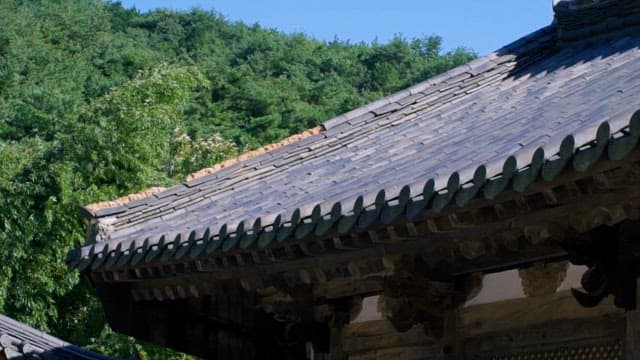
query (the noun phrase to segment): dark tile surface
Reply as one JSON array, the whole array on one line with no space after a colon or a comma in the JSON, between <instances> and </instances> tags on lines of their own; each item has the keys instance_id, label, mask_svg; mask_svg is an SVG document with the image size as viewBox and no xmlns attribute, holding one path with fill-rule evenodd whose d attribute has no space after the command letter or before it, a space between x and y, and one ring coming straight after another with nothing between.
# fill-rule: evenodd
<instances>
[{"instance_id":1,"label":"dark tile surface","mask_svg":"<svg viewBox=\"0 0 640 360\"><path fill-rule=\"evenodd\" d=\"M124 242L122 249L128 249L130 242L146 238L157 239L163 234L208 229L215 235L225 223L231 233L242 220L273 219L279 214L286 222L298 208L303 218L311 215L313 207L320 203L323 215L329 212L332 204L341 202L343 213L348 212L359 195L365 198L364 206L370 206L380 190L386 190L386 200L399 196L395 191L408 184L412 197L421 194L426 181L433 178L436 190L444 189L453 173L460 174L460 185L470 181L480 165L488 165L486 179L499 175L506 158L515 157L518 169L528 166L536 149L543 148L546 159L556 155L564 138L571 134L577 139L576 148L592 141L600 124L607 121L613 133L627 127L633 113L640 108L638 93L640 86L640 31L621 33L595 39L558 45L556 28L550 25L489 55L324 123L325 130L318 134L221 170L216 173L177 186L143 200L113 209L103 209L94 215L101 217L115 217L108 240L112 243ZM69 254L71 267L92 252L90 245Z\"/></svg>"},{"instance_id":2,"label":"dark tile surface","mask_svg":"<svg viewBox=\"0 0 640 360\"><path fill-rule=\"evenodd\" d=\"M28 360L26 359L55 360L116 360L113 358L107 357L100 354L83 349L46 334L26 325L0 314L0 358L13 359Z\"/></svg>"}]
</instances>

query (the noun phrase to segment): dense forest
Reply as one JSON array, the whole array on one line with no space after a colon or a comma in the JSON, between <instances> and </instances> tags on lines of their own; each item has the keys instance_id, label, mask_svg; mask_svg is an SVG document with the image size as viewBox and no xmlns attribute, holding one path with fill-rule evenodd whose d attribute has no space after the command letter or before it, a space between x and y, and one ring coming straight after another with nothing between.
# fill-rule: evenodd
<instances>
[{"instance_id":1,"label":"dense forest","mask_svg":"<svg viewBox=\"0 0 640 360\"><path fill-rule=\"evenodd\" d=\"M84 243L84 224L78 213L78 205L109 199L156 185L171 185L191 172L242 152L315 126L333 116L467 62L476 55L464 49L443 52L439 36L414 39L395 38L387 43L351 43L347 41L318 41L301 34L286 34L258 26L229 22L215 12L197 10L178 12L159 10L143 13L112 2L80 0L0 0L0 259L0 311L67 340L116 356L148 358L179 357L114 333L106 327L99 303L77 272L68 272L64 262L67 251Z\"/></svg>"}]
</instances>

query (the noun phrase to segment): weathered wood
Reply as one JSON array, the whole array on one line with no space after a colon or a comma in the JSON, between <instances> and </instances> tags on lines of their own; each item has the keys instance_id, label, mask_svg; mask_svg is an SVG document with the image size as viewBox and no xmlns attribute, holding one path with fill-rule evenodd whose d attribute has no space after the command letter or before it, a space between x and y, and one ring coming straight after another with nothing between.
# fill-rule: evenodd
<instances>
[{"instance_id":1,"label":"weathered wood","mask_svg":"<svg viewBox=\"0 0 640 360\"><path fill-rule=\"evenodd\" d=\"M468 340L464 347L466 352L473 359L573 359L579 360L592 359L623 360L622 340L624 336L624 317L599 317L552 322L533 327L526 327L505 332L487 334L481 337Z\"/></svg>"},{"instance_id":2,"label":"weathered wood","mask_svg":"<svg viewBox=\"0 0 640 360\"><path fill-rule=\"evenodd\" d=\"M625 359L640 359L640 309L636 308L636 309L627 313L626 318L625 350ZM640 299L640 277L637 281L636 300Z\"/></svg>"},{"instance_id":3,"label":"weathered wood","mask_svg":"<svg viewBox=\"0 0 640 360\"><path fill-rule=\"evenodd\" d=\"M438 224L438 231L434 233L422 224L416 224L416 231L396 239L401 243L391 244L376 244L369 248L351 248L342 253L333 251L309 258L301 258L293 252L287 252L287 258L265 256L265 262L250 264L241 259L224 256L213 258L208 261L197 260L200 266L196 266L186 260L175 263L182 269L188 269L188 272L175 273L164 271L165 267L170 270L175 268L170 263L160 269L164 277L171 275L177 279L189 274L206 272L216 274L210 280L221 281L231 278L258 277L284 271L309 268L308 262L314 262L317 268L328 263L347 263L356 259L385 254L416 252L430 252L442 245L449 244L462 239L472 239L497 237L498 241L503 238L502 234L506 231L520 237L524 227L548 223L549 218L555 220L546 229L552 239L565 237L567 229L555 229L566 214L575 214L579 216L587 209L607 208L625 203L624 211L607 211L616 215L612 217L592 216L584 216L585 225L571 231L587 231L603 222L607 224L623 220L626 215L639 212L635 208L640 201L639 189L632 178L625 175L631 170L623 164L607 162L594 167L586 179L592 183L593 177L607 170L607 193L590 190L582 184L582 196L571 195L568 199L562 191L557 197L562 206L540 209L541 204L535 202L535 194L550 188L554 189L572 183L573 179L581 176L585 179L585 173L563 176L562 182L555 180L549 183L535 183L520 198L532 197L533 202L517 212L505 211L506 217L502 218L494 214L494 218L472 217L470 223L465 222L461 228L439 230L443 224L436 218L428 218L425 224ZM156 277L155 272L144 271L132 272L124 270L111 273L111 277L107 276L103 281L133 281L137 278L147 282ZM487 204L486 200L478 199L466 208L480 211L488 205L494 210L495 202ZM505 193L498 198L507 209L512 195ZM390 235L383 229L376 233L384 238ZM478 271L480 267L476 266L464 271ZM450 209L440 216L451 215ZM459 274L461 269L449 269ZM214 266L203 266L203 264L217 264ZM531 237L532 231L524 231ZM510 260L508 266L513 266L514 262ZM534 236L534 243L540 240ZM264 252L272 253L270 248ZM235 271L229 271L232 266Z\"/></svg>"},{"instance_id":4,"label":"weathered wood","mask_svg":"<svg viewBox=\"0 0 640 360\"><path fill-rule=\"evenodd\" d=\"M539 326L549 322L591 318L605 316L624 316L624 311L615 307L611 298L607 298L597 307L588 309L580 306L574 299L569 291L563 291L547 296L533 297L471 306L462 310L463 334L467 337L472 337L493 332L507 332L515 329Z\"/></svg>"},{"instance_id":5,"label":"weathered wood","mask_svg":"<svg viewBox=\"0 0 640 360\"><path fill-rule=\"evenodd\" d=\"M329 360L346 360L347 358L346 354L343 348L343 327L332 327L330 335L331 351L329 355Z\"/></svg>"},{"instance_id":6,"label":"weathered wood","mask_svg":"<svg viewBox=\"0 0 640 360\"><path fill-rule=\"evenodd\" d=\"M313 295L318 298L333 299L341 298L356 294L362 295L366 296L366 295L379 293L382 289L382 285L379 279L356 280L346 279L336 280L324 283L318 283L313 286Z\"/></svg>"},{"instance_id":7,"label":"weathered wood","mask_svg":"<svg viewBox=\"0 0 640 360\"><path fill-rule=\"evenodd\" d=\"M509 353L527 348L533 351L561 347L586 341L590 343L609 342L619 340L624 333L624 312L613 305L613 301L609 299L597 308L585 309L578 305L567 290L551 295L504 301L468 307L460 311L458 339L460 349L456 355L464 354L468 359L477 354L490 354ZM426 336L421 325L417 325L403 333L399 333L388 320L377 320L347 325L344 332L344 349L349 355L349 359L397 359L401 358L432 359L443 359L447 352L452 357L455 353L446 348L453 341L445 336L445 341L440 342ZM449 325L451 320L456 317L449 317Z\"/></svg>"},{"instance_id":8,"label":"weathered wood","mask_svg":"<svg viewBox=\"0 0 640 360\"><path fill-rule=\"evenodd\" d=\"M537 211L517 217L495 222L489 222L466 228L462 228L452 231L431 233L423 238L401 238L402 242L377 244L368 248L356 249L338 253L327 253L314 257L300 258L296 260L251 266L237 267L232 272L225 268L210 268L205 271L212 274L212 278L219 281L236 278L249 277L258 277L268 273L273 273L308 268L321 267L329 263L344 263L365 258L381 257L388 254L396 254L416 252L427 253L443 245L450 245L456 240L467 238L471 239L486 236L497 236L506 231L512 232L517 228L523 229L528 224L543 223L551 218L556 222L560 218L569 214L579 214L585 210L608 204L618 204L625 201L630 202L640 203L640 188L632 187L617 190L602 194L595 194L581 201ZM149 282L149 278L142 281ZM123 276L128 275L122 271Z\"/></svg>"},{"instance_id":9,"label":"weathered wood","mask_svg":"<svg viewBox=\"0 0 640 360\"><path fill-rule=\"evenodd\" d=\"M549 263L537 263L528 268L519 269L518 272L522 281L522 285L525 295L531 297L553 294L562 283L566 275L569 263L565 261L561 262Z\"/></svg>"},{"instance_id":10,"label":"weathered wood","mask_svg":"<svg viewBox=\"0 0 640 360\"><path fill-rule=\"evenodd\" d=\"M391 323L387 320L377 320L358 323L350 324L345 328L344 337L345 337L344 348L350 355L366 352L383 349L422 346L431 346L435 344L434 340L427 337L421 327L417 326L404 333L397 332Z\"/></svg>"},{"instance_id":11,"label":"weathered wood","mask_svg":"<svg viewBox=\"0 0 640 360\"><path fill-rule=\"evenodd\" d=\"M405 360L439 359L440 350L436 347L428 346L408 346L406 347L397 347L372 351L358 354L350 355L348 360L396 360L400 359Z\"/></svg>"},{"instance_id":12,"label":"weathered wood","mask_svg":"<svg viewBox=\"0 0 640 360\"><path fill-rule=\"evenodd\" d=\"M460 327L461 323L460 314L460 309L453 309L445 313L444 322L443 352L446 360L464 360L463 336Z\"/></svg>"}]
</instances>

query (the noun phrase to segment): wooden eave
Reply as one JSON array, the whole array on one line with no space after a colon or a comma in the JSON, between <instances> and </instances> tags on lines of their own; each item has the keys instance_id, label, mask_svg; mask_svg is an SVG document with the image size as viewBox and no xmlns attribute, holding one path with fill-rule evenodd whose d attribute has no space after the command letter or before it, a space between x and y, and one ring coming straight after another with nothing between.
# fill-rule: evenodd
<instances>
[{"instance_id":1,"label":"wooden eave","mask_svg":"<svg viewBox=\"0 0 640 360\"><path fill-rule=\"evenodd\" d=\"M70 268L82 271L110 271L145 266L161 259L164 264L209 256L218 257L241 253L260 253L283 242L300 241L309 236L324 237L328 234L348 234L353 227L363 230L373 230L402 218L412 221L426 212L446 212L448 207L465 207L475 198L495 199L509 191L524 192L532 182L555 180L566 168L581 172L603 159L620 159L634 147L640 131L637 118L629 118L638 107L633 97L638 84L635 57L640 31L620 35L616 32L603 39L587 40L564 47L558 46L557 28L551 25L494 53L388 97L325 122L322 131L147 197L93 212L87 245L69 252L68 263Z\"/></svg>"},{"instance_id":2,"label":"wooden eave","mask_svg":"<svg viewBox=\"0 0 640 360\"><path fill-rule=\"evenodd\" d=\"M463 206L451 204L440 211L426 209L409 220L404 211L389 224L378 220L364 230L355 225L343 234L335 228L320 236L312 232L300 239L291 238L260 250L235 250L224 253L202 254L193 258L187 255L177 259L170 257L111 270L99 268L89 273L94 284L101 287L125 283L136 301L177 299L212 293L221 285L230 281L240 283L247 291L272 286L280 288L311 287L315 298L324 299L380 293L380 280L394 271L388 264L390 259L416 258L450 275L497 271L525 266L538 261L554 261L567 257L561 241L586 234L597 227L614 225L628 219L637 219L640 209L640 152L635 143L621 161L605 157L584 171L578 171L571 166L562 169L553 181L536 180L523 191L506 190L494 199L488 199L480 193ZM629 133L617 140L627 144L632 137ZM620 153L612 151L610 156L619 158ZM567 165L576 162L574 157Z\"/></svg>"},{"instance_id":3,"label":"wooden eave","mask_svg":"<svg viewBox=\"0 0 640 360\"><path fill-rule=\"evenodd\" d=\"M35 329L25 324L19 322L4 315L0 315L0 359L35 359L58 360L116 360L116 358L108 357L101 354L87 350L71 344Z\"/></svg>"}]
</instances>

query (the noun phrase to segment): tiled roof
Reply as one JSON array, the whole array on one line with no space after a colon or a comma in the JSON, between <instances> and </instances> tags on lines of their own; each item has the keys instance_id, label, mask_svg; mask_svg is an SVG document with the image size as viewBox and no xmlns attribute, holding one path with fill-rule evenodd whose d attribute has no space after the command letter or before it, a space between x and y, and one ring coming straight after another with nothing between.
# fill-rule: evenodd
<instances>
[{"instance_id":1,"label":"tiled roof","mask_svg":"<svg viewBox=\"0 0 640 360\"><path fill-rule=\"evenodd\" d=\"M601 157L620 158L635 145L640 133L640 117L631 117L640 107L638 92L640 88L640 30L626 29L571 43L559 41L559 27L551 25L484 57L324 123L322 132L267 152L137 201L93 212L94 236L99 241L70 252L68 259L70 267L78 269L125 266L159 258L195 257L205 253L266 246L272 241L304 237L313 232L321 236L332 228L344 233L354 226L365 229L375 223L389 223L402 214L411 219L426 208L440 210L447 206L463 206L474 196L493 198L508 187L521 191L537 178L552 180L567 166L583 172Z\"/></svg>"},{"instance_id":2,"label":"tiled roof","mask_svg":"<svg viewBox=\"0 0 640 360\"><path fill-rule=\"evenodd\" d=\"M114 358L107 357L100 354L83 349L41 332L33 328L0 314L0 359L15 360L27 360L31 359L48 360L114 360Z\"/></svg>"}]
</instances>

